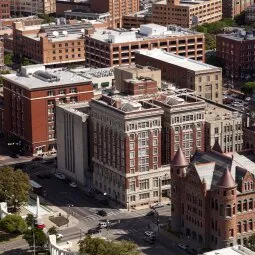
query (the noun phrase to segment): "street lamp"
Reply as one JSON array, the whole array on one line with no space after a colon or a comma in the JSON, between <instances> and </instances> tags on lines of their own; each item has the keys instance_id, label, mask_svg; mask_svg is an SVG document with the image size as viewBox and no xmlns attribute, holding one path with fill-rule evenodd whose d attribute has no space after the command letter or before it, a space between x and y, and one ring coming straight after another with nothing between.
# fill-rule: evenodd
<instances>
[{"instance_id":1,"label":"street lamp","mask_svg":"<svg viewBox=\"0 0 255 255\"><path fill-rule=\"evenodd\" d=\"M68 204L68 208L67 217L68 222L67 220L67 228L68 226L69 220L68 219L70 215L71 206L72 207L74 207L74 205L70 204Z\"/></svg>"}]
</instances>

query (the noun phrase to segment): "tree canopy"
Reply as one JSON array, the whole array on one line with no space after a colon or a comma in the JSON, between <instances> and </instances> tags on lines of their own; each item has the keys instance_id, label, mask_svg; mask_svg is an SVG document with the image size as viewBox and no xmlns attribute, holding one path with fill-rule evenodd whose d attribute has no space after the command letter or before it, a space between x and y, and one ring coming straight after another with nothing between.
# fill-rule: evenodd
<instances>
[{"instance_id":1,"label":"tree canopy","mask_svg":"<svg viewBox=\"0 0 255 255\"><path fill-rule=\"evenodd\" d=\"M30 247L33 247L33 243L35 240L35 246L38 247L44 248L48 240L47 235L42 231L44 230L39 229L34 227L34 228L29 229L24 233L23 238L25 240L26 240ZM34 233L34 237L33 239L33 235Z\"/></svg>"},{"instance_id":2,"label":"tree canopy","mask_svg":"<svg viewBox=\"0 0 255 255\"><path fill-rule=\"evenodd\" d=\"M8 66L12 66L13 64L13 54L12 53L8 53L4 55L4 64Z\"/></svg>"},{"instance_id":3,"label":"tree canopy","mask_svg":"<svg viewBox=\"0 0 255 255\"><path fill-rule=\"evenodd\" d=\"M108 241L98 238L93 238L89 235L79 242L79 254L82 255L139 255L140 253L138 250L137 246L135 243L128 241Z\"/></svg>"},{"instance_id":4,"label":"tree canopy","mask_svg":"<svg viewBox=\"0 0 255 255\"><path fill-rule=\"evenodd\" d=\"M6 167L0 169L0 201L6 201L10 207L11 205L15 211L16 210L22 205L22 203L27 202L29 194L29 192L31 188L28 175L20 170L15 170L11 167Z\"/></svg>"},{"instance_id":5,"label":"tree canopy","mask_svg":"<svg viewBox=\"0 0 255 255\"><path fill-rule=\"evenodd\" d=\"M255 82L247 82L241 87L241 91L246 94L248 95L252 95L253 92L255 88Z\"/></svg>"},{"instance_id":6,"label":"tree canopy","mask_svg":"<svg viewBox=\"0 0 255 255\"><path fill-rule=\"evenodd\" d=\"M255 251L255 234L254 234L252 235L248 238L248 239L247 243L245 245L246 247L253 251Z\"/></svg>"},{"instance_id":7,"label":"tree canopy","mask_svg":"<svg viewBox=\"0 0 255 255\"><path fill-rule=\"evenodd\" d=\"M0 225L1 229L2 229L9 233L17 234L21 234L27 229L27 225L25 220L19 215L11 214L10 214L6 216L0 221Z\"/></svg>"}]
</instances>

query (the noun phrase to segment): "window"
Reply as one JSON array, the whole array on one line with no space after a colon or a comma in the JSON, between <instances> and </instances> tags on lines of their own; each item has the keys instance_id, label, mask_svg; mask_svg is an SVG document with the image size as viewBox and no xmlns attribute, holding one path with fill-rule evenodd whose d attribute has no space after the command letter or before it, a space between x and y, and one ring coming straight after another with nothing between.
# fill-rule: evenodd
<instances>
[{"instance_id":1,"label":"window","mask_svg":"<svg viewBox=\"0 0 255 255\"><path fill-rule=\"evenodd\" d=\"M50 96L54 96L54 91L50 90L51 91L47 91L47 95Z\"/></svg>"},{"instance_id":2,"label":"window","mask_svg":"<svg viewBox=\"0 0 255 255\"><path fill-rule=\"evenodd\" d=\"M249 200L249 210L253 210L253 199L251 197Z\"/></svg>"},{"instance_id":3,"label":"window","mask_svg":"<svg viewBox=\"0 0 255 255\"><path fill-rule=\"evenodd\" d=\"M158 139L155 139L154 137L153 142L153 146L157 146L158 144Z\"/></svg>"},{"instance_id":4,"label":"window","mask_svg":"<svg viewBox=\"0 0 255 255\"><path fill-rule=\"evenodd\" d=\"M140 190L149 189L149 179L143 179L145 180L140 180L139 182L139 186Z\"/></svg>"},{"instance_id":5,"label":"window","mask_svg":"<svg viewBox=\"0 0 255 255\"><path fill-rule=\"evenodd\" d=\"M247 211L247 201L246 198L243 202L243 211Z\"/></svg>"},{"instance_id":6,"label":"window","mask_svg":"<svg viewBox=\"0 0 255 255\"><path fill-rule=\"evenodd\" d=\"M59 92L60 95L62 95L66 93L65 89L60 89Z\"/></svg>"},{"instance_id":7,"label":"window","mask_svg":"<svg viewBox=\"0 0 255 255\"><path fill-rule=\"evenodd\" d=\"M54 100L48 100L48 106L53 106L54 104Z\"/></svg>"},{"instance_id":8,"label":"window","mask_svg":"<svg viewBox=\"0 0 255 255\"><path fill-rule=\"evenodd\" d=\"M237 227L237 233L241 233L241 222L238 222Z\"/></svg>"},{"instance_id":9,"label":"window","mask_svg":"<svg viewBox=\"0 0 255 255\"><path fill-rule=\"evenodd\" d=\"M149 193L142 193L144 194L139 194L139 199L148 199L150 197Z\"/></svg>"},{"instance_id":10,"label":"window","mask_svg":"<svg viewBox=\"0 0 255 255\"><path fill-rule=\"evenodd\" d=\"M135 153L133 152L134 151L130 152L130 159L133 159L135 157Z\"/></svg>"},{"instance_id":11,"label":"window","mask_svg":"<svg viewBox=\"0 0 255 255\"><path fill-rule=\"evenodd\" d=\"M158 191L153 191L153 197L158 197Z\"/></svg>"},{"instance_id":12,"label":"window","mask_svg":"<svg viewBox=\"0 0 255 255\"><path fill-rule=\"evenodd\" d=\"M76 97L70 97L70 103L73 103L78 102L78 98Z\"/></svg>"},{"instance_id":13,"label":"window","mask_svg":"<svg viewBox=\"0 0 255 255\"><path fill-rule=\"evenodd\" d=\"M247 221L244 221L243 224L243 231L246 232L247 232Z\"/></svg>"},{"instance_id":14,"label":"window","mask_svg":"<svg viewBox=\"0 0 255 255\"><path fill-rule=\"evenodd\" d=\"M218 134L219 133L219 129L217 128L215 128L215 134Z\"/></svg>"},{"instance_id":15,"label":"window","mask_svg":"<svg viewBox=\"0 0 255 255\"><path fill-rule=\"evenodd\" d=\"M226 217L231 217L231 205L227 205L226 210Z\"/></svg>"},{"instance_id":16,"label":"window","mask_svg":"<svg viewBox=\"0 0 255 255\"><path fill-rule=\"evenodd\" d=\"M77 93L77 88L70 88L70 93Z\"/></svg>"},{"instance_id":17,"label":"window","mask_svg":"<svg viewBox=\"0 0 255 255\"><path fill-rule=\"evenodd\" d=\"M158 184L158 178L153 178L153 187L158 187L159 182Z\"/></svg>"},{"instance_id":18,"label":"window","mask_svg":"<svg viewBox=\"0 0 255 255\"><path fill-rule=\"evenodd\" d=\"M130 197L130 202L132 202L136 201L136 197L137 196L133 195L131 196Z\"/></svg>"},{"instance_id":19,"label":"window","mask_svg":"<svg viewBox=\"0 0 255 255\"><path fill-rule=\"evenodd\" d=\"M130 144L130 150L134 150L134 143L132 141Z\"/></svg>"},{"instance_id":20,"label":"window","mask_svg":"<svg viewBox=\"0 0 255 255\"><path fill-rule=\"evenodd\" d=\"M241 201L238 201L237 208L237 212L241 212L242 209L241 208L242 206Z\"/></svg>"},{"instance_id":21,"label":"window","mask_svg":"<svg viewBox=\"0 0 255 255\"><path fill-rule=\"evenodd\" d=\"M252 231L253 229L253 222L251 218L249 221L249 231Z\"/></svg>"},{"instance_id":22,"label":"window","mask_svg":"<svg viewBox=\"0 0 255 255\"><path fill-rule=\"evenodd\" d=\"M157 155L158 153L158 148L153 148L153 155Z\"/></svg>"},{"instance_id":23,"label":"window","mask_svg":"<svg viewBox=\"0 0 255 255\"><path fill-rule=\"evenodd\" d=\"M135 181L130 181L129 184L129 190L131 191L135 191Z\"/></svg>"},{"instance_id":24,"label":"window","mask_svg":"<svg viewBox=\"0 0 255 255\"><path fill-rule=\"evenodd\" d=\"M232 237L234 236L234 230L233 229L229 229L229 236Z\"/></svg>"},{"instance_id":25,"label":"window","mask_svg":"<svg viewBox=\"0 0 255 255\"><path fill-rule=\"evenodd\" d=\"M224 208L222 204L220 206L220 216L225 216L223 214Z\"/></svg>"}]
</instances>

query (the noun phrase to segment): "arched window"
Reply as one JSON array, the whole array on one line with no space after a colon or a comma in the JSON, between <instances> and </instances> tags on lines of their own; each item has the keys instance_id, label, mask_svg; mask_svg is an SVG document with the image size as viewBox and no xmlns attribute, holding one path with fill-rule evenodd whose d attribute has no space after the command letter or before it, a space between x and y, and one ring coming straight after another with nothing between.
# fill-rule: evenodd
<instances>
[{"instance_id":1,"label":"arched window","mask_svg":"<svg viewBox=\"0 0 255 255\"><path fill-rule=\"evenodd\" d=\"M251 218L249 221L249 231L252 231L253 229L253 222Z\"/></svg>"},{"instance_id":2,"label":"arched window","mask_svg":"<svg viewBox=\"0 0 255 255\"><path fill-rule=\"evenodd\" d=\"M249 200L249 210L253 210L253 199L251 197Z\"/></svg>"},{"instance_id":3,"label":"arched window","mask_svg":"<svg viewBox=\"0 0 255 255\"><path fill-rule=\"evenodd\" d=\"M247 186L247 190L250 190L250 183L248 181Z\"/></svg>"},{"instance_id":4,"label":"arched window","mask_svg":"<svg viewBox=\"0 0 255 255\"><path fill-rule=\"evenodd\" d=\"M241 233L242 231L242 229L241 222L238 222L237 225L237 233Z\"/></svg>"},{"instance_id":5,"label":"arched window","mask_svg":"<svg viewBox=\"0 0 255 255\"><path fill-rule=\"evenodd\" d=\"M246 232L247 232L247 221L244 221L243 224L243 231Z\"/></svg>"},{"instance_id":6,"label":"arched window","mask_svg":"<svg viewBox=\"0 0 255 255\"><path fill-rule=\"evenodd\" d=\"M246 198L243 202L243 211L247 211L247 201Z\"/></svg>"},{"instance_id":7,"label":"arched window","mask_svg":"<svg viewBox=\"0 0 255 255\"><path fill-rule=\"evenodd\" d=\"M238 201L237 208L237 212L241 212L242 210L242 205L241 201Z\"/></svg>"},{"instance_id":8,"label":"arched window","mask_svg":"<svg viewBox=\"0 0 255 255\"><path fill-rule=\"evenodd\" d=\"M250 189L253 190L253 182L250 182Z\"/></svg>"},{"instance_id":9,"label":"arched window","mask_svg":"<svg viewBox=\"0 0 255 255\"><path fill-rule=\"evenodd\" d=\"M216 198L215 203L215 210L218 210L218 202Z\"/></svg>"},{"instance_id":10,"label":"arched window","mask_svg":"<svg viewBox=\"0 0 255 255\"><path fill-rule=\"evenodd\" d=\"M231 213L231 205L227 205L226 208L226 217L231 217L232 216Z\"/></svg>"},{"instance_id":11,"label":"arched window","mask_svg":"<svg viewBox=\"0 0 255 255\"><path fill-rule=\"evenodd\" d=\"M244 183L244 191L248 190L247 189L247 183Z\"/></svg>"}]
</instances>

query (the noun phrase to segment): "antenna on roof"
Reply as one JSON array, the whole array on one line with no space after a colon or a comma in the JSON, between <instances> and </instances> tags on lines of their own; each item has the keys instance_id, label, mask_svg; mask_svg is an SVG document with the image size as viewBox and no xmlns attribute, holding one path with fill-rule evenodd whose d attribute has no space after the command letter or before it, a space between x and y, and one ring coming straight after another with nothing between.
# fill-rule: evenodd
<instances>
[{"instance_id":1,"label":"antenna on roof","mask_svg":"<svg viewBox=\"0 0 255 255\"><path fill-rule=\"evenodd\" d=\"M60 36L59 35L59 32L57 31L53 31L53 35L56 37Z\"/></svg>"},{"instance_id":2,"label":"antenna on roof","mask_svg":"<svg viewBox=\"0 0 255 255\"><path fill-rule=\"evenodd\" d=\"M67 37L68 33L67 31L63 31L62 33L65 37L66 35Z\"/></svg>"}]
</instances>

